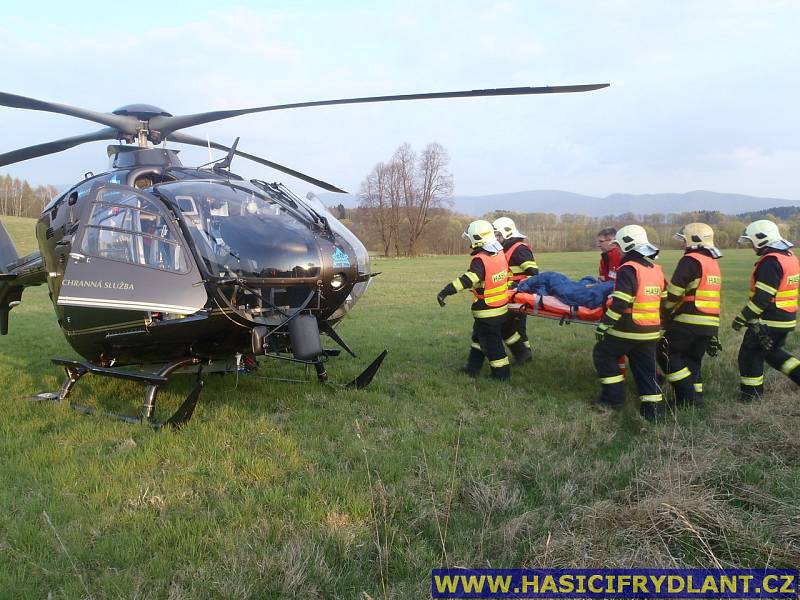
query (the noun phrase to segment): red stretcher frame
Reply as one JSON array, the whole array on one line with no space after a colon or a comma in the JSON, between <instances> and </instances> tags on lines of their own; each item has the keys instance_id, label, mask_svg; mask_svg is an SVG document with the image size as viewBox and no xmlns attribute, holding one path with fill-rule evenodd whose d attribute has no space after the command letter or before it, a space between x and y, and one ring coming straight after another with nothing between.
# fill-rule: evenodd
<instances>
[{"instance_id":1,"label":"red stretcher frame","mask_svg":"<svg viewBox=\"0 0 800 600\"><path fill-rule=\"evenodd\" d=\"M556 296L543 296L522 292L517 292L510 298L509 309L527 315L558 320L562 324L574 323L591 325L595 325L602 319L604 312L602 307L592 309L584 307L577 307L571 306L561 301Z\"/></svg>"}]
</instances>

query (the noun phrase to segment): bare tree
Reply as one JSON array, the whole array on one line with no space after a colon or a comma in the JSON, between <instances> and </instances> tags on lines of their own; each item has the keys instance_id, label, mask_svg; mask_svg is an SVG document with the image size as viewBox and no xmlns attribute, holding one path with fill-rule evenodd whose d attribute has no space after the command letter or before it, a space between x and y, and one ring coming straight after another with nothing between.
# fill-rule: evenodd
<instances>
[{"instance_id":1,"label":"bare tree","mask_svg":"<svg viewBox=\"0 0 800 600\"><path fill-rule=\"evenodd\" d=\"M453 176L448 172L449 156L445 149L439 144L434 142L427 145L418 159L414 180L414 191L413 202L406 196L406 215L409 223L408 246L408 255L416 255L417 241L431 221L432 211L441 207L445 204L449 205L453 190Z\"/></svg>"},{"instance_id":2,"label":"bare tree","mask_svg":"<svg viewBox=\"0 0 800 600\"><path fill-rule=\"evenodd\" d=\"M367 210L378 232L384 255L388 257L392 242L396 242L395 235L397 228L394 223L395 217L391 208L391 202L389 190L392 173L391 166L381 162L375 166L361 186L359 207Z\"/></svg>"}]
</instances>

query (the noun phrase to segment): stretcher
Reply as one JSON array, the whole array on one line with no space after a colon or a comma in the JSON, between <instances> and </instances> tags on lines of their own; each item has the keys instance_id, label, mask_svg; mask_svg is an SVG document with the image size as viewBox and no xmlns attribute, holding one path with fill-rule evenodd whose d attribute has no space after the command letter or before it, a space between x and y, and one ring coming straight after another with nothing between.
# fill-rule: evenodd
<instances>
[{"instance_id":1,"label":"stretcher","mask_svg":"<svg viewBox=\"0 0 800 600\"><path fill-rule=\"evenodd\" d=\"M603 307L591 308L579 306L572 306L561 301L555 296L543 295L521 292L517 292L510 297L509 309L527 315L558 320L562 325L573 323L595 325L602 319L604 312Z\"/></svg>"}]
</instances>

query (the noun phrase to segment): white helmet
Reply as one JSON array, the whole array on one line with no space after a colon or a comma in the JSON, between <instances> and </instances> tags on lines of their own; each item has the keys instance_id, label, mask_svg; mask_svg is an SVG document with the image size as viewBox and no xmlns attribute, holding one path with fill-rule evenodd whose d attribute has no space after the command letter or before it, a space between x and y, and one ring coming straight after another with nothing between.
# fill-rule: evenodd
<instances>
[{"instance_id":1,"label":"white helmet","mask_svg":"<svg viewBox=\"0 0 800 600\"><path fill-rule=\"evenodd\" d=\"M503 240L507 240L513 238L524 238L525 236L517 230L515 223L510 217L499 217L492 224L495 230L499 233Z\"/></svg>"},{"instance_id":2,"label":"white helmet","mask_svg":"<svg viewBox=\"0 0 800 600\"><path fill-rule=\"evenodd\" d=\"M628 225L618 230L614 238L613 243L617 244L623 253L635 251L644 256L653 258L658 255L659 249L651 244L648 239L646 231L641 225Z\"/></svg>"},{"instance_id":3,"label":"white helmet","mask_svg":"<svg viewBox=\"0 0 800 600\"><path fill-rule=\"evenodd\" d=\"M716 259L723 255L714 245L714 231L708 224L696 222L687 224L681 228L681 230L674 235L675 239L685 242L687 249L703 248L708 250Z\"/></svg>"},{"instance_id":4,"label":"white helmet","mask_svg":"<svg viewBox=\"0 0 800 600\"><path fill-rule=\"evenodd\" d=\"M767 220L758 220L749 224L746 228L742 236L739 237L738 243L743 244L750 243L756 251L768 247L785 250L794 246L782 237L778 227L774 222Z\"/></svg>"},{"instance_id":5,"label":"white helmet","mask_svg":"<svg viewBox=\"0 0 800 600\"><path fill-rule=\"evenodd\" d=\"M470 243L472 249L481 248L487 251L492 252L497 252L502 251L502 245L497 241L492 224L484 220L477 220L470 223L463 235Z\"/></svg>"}]
</instances>

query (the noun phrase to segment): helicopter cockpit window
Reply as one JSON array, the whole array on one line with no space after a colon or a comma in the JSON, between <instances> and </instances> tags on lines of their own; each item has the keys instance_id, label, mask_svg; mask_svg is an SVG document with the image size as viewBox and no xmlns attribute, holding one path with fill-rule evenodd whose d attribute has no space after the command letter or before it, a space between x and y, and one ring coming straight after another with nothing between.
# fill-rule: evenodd
<instances>
[{"instance_id":1,"label":"helicopter cockpit window","mask_svg":"<svg viewBox=\"0 0 800 600\"><path fill-rule=\"evenodd\" d=\"M181 246L161 209L152 201L129 190L110 189L99 192L92 209L82 242L82 250L88 255L170 271L185 272L189 270L185 249Z\"/></svg>"},{"instance_id":2,"label":"helicopter cockpit window","mask_svg":"<svg viewBox=\"0 0 800 600\"><path fill-rule=\"evenodd\" d=\"M314 233L309 229L309 216L282 204L257 190L212 180L200 181L172 182L156 185L156 191L180 211L183 220L192 237L192 241L210 275L223 278L232 277L272 278L277 277L315 277L319 274L321 261Z\"/></svg>"}]
</instances>

